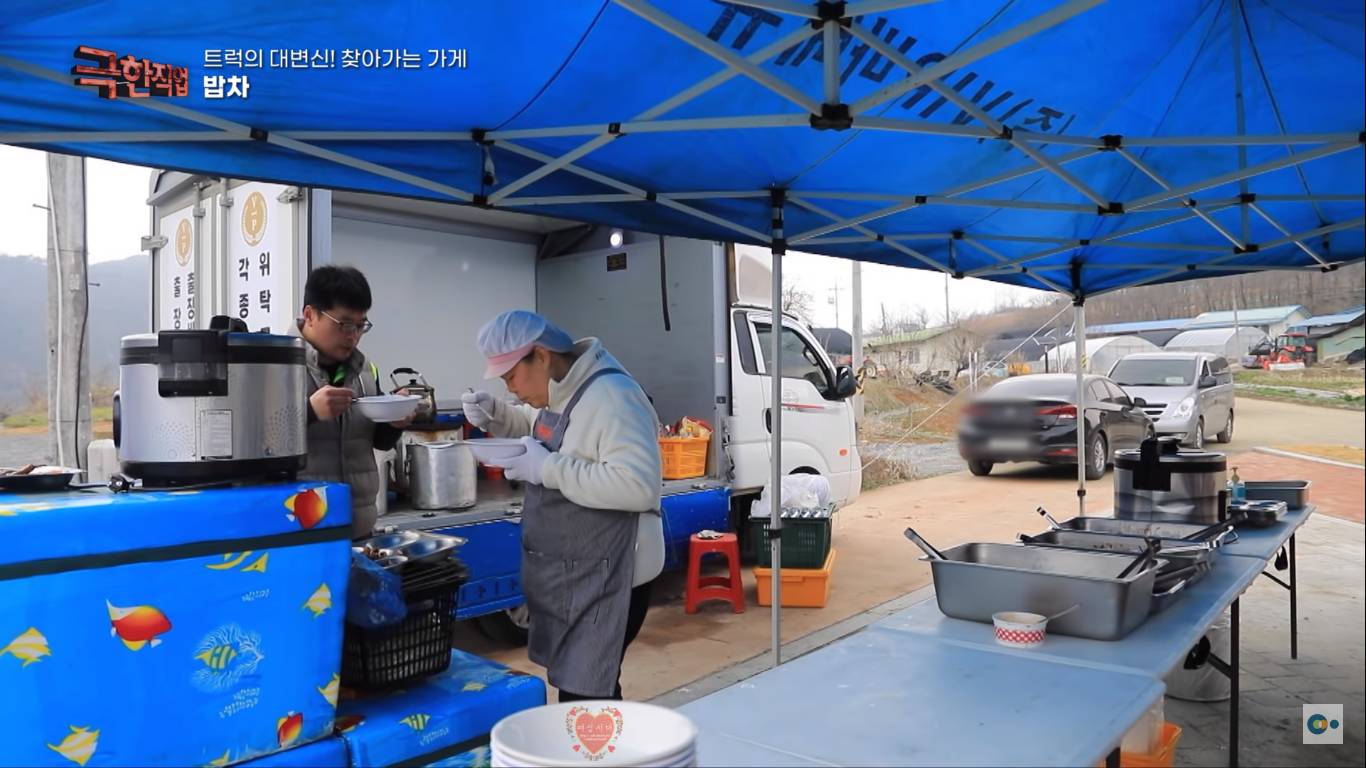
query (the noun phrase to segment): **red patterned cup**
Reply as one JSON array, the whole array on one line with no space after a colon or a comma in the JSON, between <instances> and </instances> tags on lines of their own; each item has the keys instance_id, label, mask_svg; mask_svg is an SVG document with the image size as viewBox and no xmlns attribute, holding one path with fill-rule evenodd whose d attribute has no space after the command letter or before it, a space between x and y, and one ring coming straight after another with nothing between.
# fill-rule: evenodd
<instances>
[{"instance_id":1,"label":"red patterned cup","mask_svg":"<svg viewBox=\"0 0 1366 768\"><path fill-rule=\"evenodd\" d=\"M1044 616L1038 614L1022 612L1001 612L993 615L996 641L1003 645L1022 648L1037 647L1043 643L1048 619Z\"/></svg>"}]
</instances>

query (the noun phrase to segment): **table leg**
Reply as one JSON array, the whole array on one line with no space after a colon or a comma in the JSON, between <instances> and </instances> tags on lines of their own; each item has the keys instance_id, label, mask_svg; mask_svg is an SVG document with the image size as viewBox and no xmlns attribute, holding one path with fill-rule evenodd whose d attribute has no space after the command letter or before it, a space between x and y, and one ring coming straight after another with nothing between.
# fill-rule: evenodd
<instances>
[{"instance_id":1,"label":"table leg","mask_svg":"<svg viewBox=\"0 0 1366 768\"><path fill-rule=\"evenodd\" d=\"M1296 551L1295 536L1292 534L1289 540L1290 626L1291 660L1298 659L1298 629L1297 596Z\"/></svg>"},{"instance_id":2,"label":"table leg","mask_svg":"<svg viewBox=\"0 0 1366 768\"><path fill-rule=\"evenodd\" d=\"M1239 747L1240 659L1240 599L1235 599L1230 606L1231 639L1230 646L1230 679L1231 685L1229 733L1229 768L1237 768Z\"/></svg>"},{"instance_id":3,"label":"table leg","mask_svg":"<svg viewBox=\"0 0 1366 768\"><path fill-rule=\"evenodd\" d=\"M1117 747L1107 755L1105 760L1106 768L1120 768L1120 748Z\"/></svg>"}]
</instances>

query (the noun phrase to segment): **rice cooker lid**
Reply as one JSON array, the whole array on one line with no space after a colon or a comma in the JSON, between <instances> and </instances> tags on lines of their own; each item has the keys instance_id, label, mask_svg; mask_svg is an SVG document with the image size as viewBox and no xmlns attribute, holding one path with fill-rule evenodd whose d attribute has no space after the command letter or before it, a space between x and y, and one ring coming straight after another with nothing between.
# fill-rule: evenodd
<instances>
[{"instance_id":1,"label":"rice cooker lid","mask_svg":"<svg viewBox=\"0 0 1366 768\"><path fill-rule=\"evenodd\" d=\"M165 364L189 362L211 362L304 365L304 341L298 337L278 334L194 330L190 331L172 331L124 336L121 341L120 363L124 365L147 364Z\"/></svg>"},{"instance_id":2,"label":"rice cooker lid","mask_svg":"<svg viewBox=\"0 0 1366 768\"><path fill-rule=\"evenodd\" d=\"M1222 453L1198 450L1181 450L1173 453L1159 453L1158 460L1163 470L1175 473L1198 473L1227 471L1227 457ZM1136 449L1117 450L1114 456L1114 464L1117 469L1126 470L1137 470L1141 464L1141 452Z\"/></svg>"}]
</instances>

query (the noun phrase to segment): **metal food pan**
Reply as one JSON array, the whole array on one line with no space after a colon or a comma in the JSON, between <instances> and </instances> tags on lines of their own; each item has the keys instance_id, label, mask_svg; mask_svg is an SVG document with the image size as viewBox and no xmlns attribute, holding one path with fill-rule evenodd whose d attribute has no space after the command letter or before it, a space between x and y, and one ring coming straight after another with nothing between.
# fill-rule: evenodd
<instances>
[{"instance_id":1,"label":"metal food pan","mask_svg":"<svg viewBox=\"0 0 1366 768\"><path fill-rule=\"evenodd\" d=\"M395 549L397 554L407 557L410 562L429 562L444 559L454 550L468 542L465 538L423 532L418 539Z\"/></svg>"},{"instance_id":2,"label":"metal food pan","mask_svg":"<svg viewBox=\"0 0 1366 768\"><path fill-rule=\"evenodd\" d=\"M1028 537L1026 544L1115 553L1136 556L1145 550L1146 542L1143 537L1079 530L1052 530ZM1218 548L1210 545L1171 538L1158 538L1161 549L1158 556L1170 562L1163 574L1193 565L1212 565L1218 556Z\"/></svg>"},{"instance_id":3,"label":"metal food pan","mask_svg":"<svg viewBox=\"0 0 1366 768\"><path fill-rule=\"evenodd\" d=\"M1230 512L1236 511L1243 516L1245 524L1252 527L1263 528L1272 526L1279 522L1288 511L1288 505L1285 501L1260 499L1256 500L1236 501L1230 503Z\"/></svg>"},{"instance_id":4,"label":"metal food pan","mask_svg":"<svg viewBox=\"0 0 1366 768\"><path fill-rule=\"evenodd\" d=\"M1085 531L1135 537L1150 537L1162 539L1183 539L1206 528L1205 524L1158 521L1149 521L1098 517L1080 516L1059 523L1057 528L1069 531ZM1224 532L1211 537L1210 541L1217 543L1230 543L1237 540L1236 533Z\"/></svg>"},{"instance_id":5,"label":"metal food pan","mask_svg":"<svg viewBox=\"0 0 1366 768\"><path fill-rule=\"evenodd\" d=\"M1245 481L1246 499L1254 500L1284 501L1290 509L1295 509L1307 506L1311 481L1305 480L1272 480L1268 481Z\"/></svg>"},{"instance_id":6,"label":"metal food pan","mask_svg":"<svg viewBox=\"0 0 1366 768\"><path fill-rule=\"evenodd\" d=\"M1168 563L1159 557L1140 571L1122 580L1115 578L1135 558L1125 555L1019 544L967 543L942 551L944 560L930 559L938 606L945 615L962 619L990 623L995 612L1022 611L1052 616L1077 605L1076 609L1049 622L1049 632L1101 640L1118 640L1145 621L1152 607L1154 581L1158 571Z\"/></svg>"}]
</instances>

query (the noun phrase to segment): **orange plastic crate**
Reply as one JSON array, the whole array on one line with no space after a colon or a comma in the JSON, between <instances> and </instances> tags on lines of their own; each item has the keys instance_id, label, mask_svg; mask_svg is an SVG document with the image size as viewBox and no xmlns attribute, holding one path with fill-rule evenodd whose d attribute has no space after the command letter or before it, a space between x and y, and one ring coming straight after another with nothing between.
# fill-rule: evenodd
<instances>
[{"instance_id":1,"label":"orange plastic crate","mask_svg":"<svg viewBox=\"0 0 1366 768\"><path fill-rule=\"evenodd\" d=\"M701 477L706 474L709 438L661 437L659 441L664 479L671 480Z\"/></svg>"},{"instance_id":2,"label":"orange plastic crate","mask_svg":"<svg viewBox=\"0 0 1366 768\"><path fill-rule=\"evenodd\" d=\"M802 607L821 608L825 606L828 600L835 556L835 551L832 547L821 569L795 569L783 568L781 572L781 604L785 607ZM758 603L761 607L771 605L772 569L755 566L753 570L756 579Z\"/></svg>"},{"instance_id":3,"label":"orange plastic crate","mask_svg":"<svg viewBox=\"0 0 1366 768\"><path fill-rule=\"evenodd\" d=\"M1120 768L1172 768L1177 744L1182 734L1182 729L1173 723L1165 722L1162 726L1159 749L1152 753L1142 753L1120 752ZM1104 763L1099 764L1102 768Z\"/></svg>"}]
</instances>

